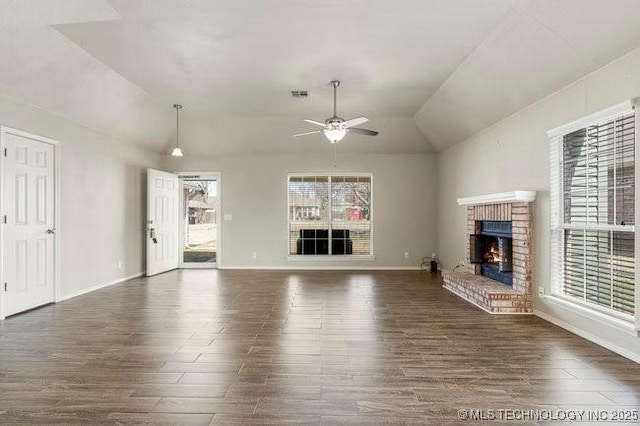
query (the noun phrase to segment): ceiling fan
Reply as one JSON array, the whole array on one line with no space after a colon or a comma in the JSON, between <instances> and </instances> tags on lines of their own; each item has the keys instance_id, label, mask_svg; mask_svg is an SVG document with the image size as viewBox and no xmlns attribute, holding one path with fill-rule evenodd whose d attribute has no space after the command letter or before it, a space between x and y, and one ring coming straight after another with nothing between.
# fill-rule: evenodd
<instances>
[{"instance_id":1,"label":"ceiling fan","mask_svg":"<svg viewBox=\"0 0 640 426\"><path fill-rule=\"evenodd\" d=\"M334 109L333 116L327 119L323 122L316 121L308 119L304 119L303 121L323 127L325 129L293 135L293 137L303 136L312 134L323 133L332 144L338 143L349 132L370 136L375 136L379 134L379 132L361 128L353 127L369 121L368 118L362 117L346 120L337 116L337 89L340 85L340 81L334 79L331 83L334 90L333 105Z\"/></svg>"}]
</instances>

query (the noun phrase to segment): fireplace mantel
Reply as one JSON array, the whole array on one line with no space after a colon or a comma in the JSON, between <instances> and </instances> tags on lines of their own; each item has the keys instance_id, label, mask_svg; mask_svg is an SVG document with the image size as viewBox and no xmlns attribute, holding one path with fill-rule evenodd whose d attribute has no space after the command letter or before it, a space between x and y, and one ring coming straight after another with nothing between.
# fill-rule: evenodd
<instances>
[{"instance_id":1,"label":"fireplace mantel","mask_svg":"<svg viewBox=\"0 0 640 426\"><path fill-rule=\"evenodd\" d=\"M514 191L498 193L462 198L457 199L458 204L462 206L475 205L484 205L508 203L523 202L529 203L534 201L536 197L536 191L531 191L517 190Z\"/></svg>"}]
</instances>

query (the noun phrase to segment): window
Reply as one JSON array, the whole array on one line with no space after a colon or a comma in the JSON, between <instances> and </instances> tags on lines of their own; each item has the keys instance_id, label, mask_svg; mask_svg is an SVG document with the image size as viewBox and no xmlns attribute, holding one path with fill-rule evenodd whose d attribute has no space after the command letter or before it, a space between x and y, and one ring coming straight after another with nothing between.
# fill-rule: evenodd
<instances>
[{"instance_id":1,"label":"window","mask_svg":"<svg viewBox=\"0 0 640 426\"><path fill-rule=\"evenodd\" d=\"M333 255L355 256L372 255L371 199L372 191L372 176L368 174L343 174L339 175L323 174L288 174L288 214L289 254L302 256Z\"/></svg>"},{"instance_id":2,"label":"window","mask_svg":"<svg viewBox=\"0 0 640 426\"><path fill-rule=\"evenodd\" d=\"M553 293L588 306L619 316L634 316L635 310L635 113L630 103L625 103L550 132L551 154L552 281L557 284Z\"/></svg>"}]
</instances>

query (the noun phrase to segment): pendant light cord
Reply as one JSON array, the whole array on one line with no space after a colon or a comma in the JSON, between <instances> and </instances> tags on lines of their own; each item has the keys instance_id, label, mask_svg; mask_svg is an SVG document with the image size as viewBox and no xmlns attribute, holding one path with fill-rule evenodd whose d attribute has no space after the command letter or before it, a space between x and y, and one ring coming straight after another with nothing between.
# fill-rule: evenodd
<instances>
[{"instance_id":1,"label":"pendant light cord","mask_svg":"<svg viewBox=\"0 0 640 426\"><path fill-rule=\"evenodd\" d=\"M176 147L179 148L179 111L182 107L183 106L179 104L175 104L173 105L176 110Z\"/></svg>"}]
</instances>

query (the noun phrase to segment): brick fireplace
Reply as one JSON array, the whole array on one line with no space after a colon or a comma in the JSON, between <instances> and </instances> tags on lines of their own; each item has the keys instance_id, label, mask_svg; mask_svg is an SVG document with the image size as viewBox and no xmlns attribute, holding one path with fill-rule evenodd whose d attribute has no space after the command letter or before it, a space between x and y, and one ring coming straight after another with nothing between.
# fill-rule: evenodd
<instances>
[{"instance_id":1,"label":"brick fireplace","mask_svg":"<svg viewBox=\"0 0 640 426\"><path fill-rule=\"evenodd\" d=\"M444 288L492 314L533 313L533 293L531 276L532 258L531 248L533 203L536 193L532 191L513 191L510 192L458 199L458 203L467 208L467 252L466 265L450 271L446 270L442 272Z\"/></svg>"}]
</instances>

